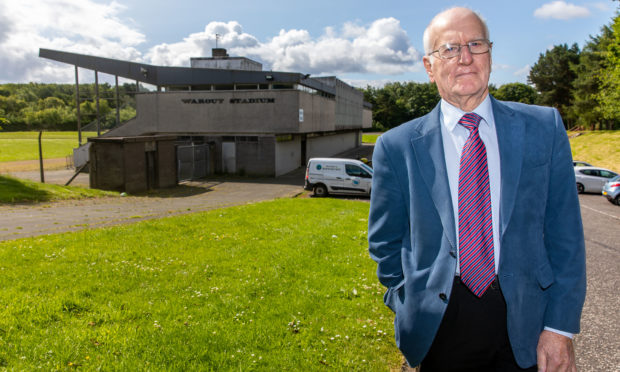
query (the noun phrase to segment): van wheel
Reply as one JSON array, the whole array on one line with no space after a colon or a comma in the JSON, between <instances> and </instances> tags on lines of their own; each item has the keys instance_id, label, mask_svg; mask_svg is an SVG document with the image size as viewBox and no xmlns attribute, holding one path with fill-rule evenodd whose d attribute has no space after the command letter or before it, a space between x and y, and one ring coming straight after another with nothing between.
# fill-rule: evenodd
<instances>
[{"instance_id":1,"label":"van wheel","mask_svg":"<svg viewBox=\"0 0 620 372\"><path fill-rule=\"evenodd\" d=\"M583 193L584 191L584 185L580 183L577 183L577 190L579 194Z\"/></svg>"},{"instance_id":2,"label":"van wheel","mask_svg":"<svg viewBox=\"0 0 620 372\"><path fill-rule=\"evenodd\" d=\"M319 184L315 186L313 192L314 192L314 196L318 197L322 197L327 196L328 192L326 186L322 184Z\"/></svg>"}]
</instances>

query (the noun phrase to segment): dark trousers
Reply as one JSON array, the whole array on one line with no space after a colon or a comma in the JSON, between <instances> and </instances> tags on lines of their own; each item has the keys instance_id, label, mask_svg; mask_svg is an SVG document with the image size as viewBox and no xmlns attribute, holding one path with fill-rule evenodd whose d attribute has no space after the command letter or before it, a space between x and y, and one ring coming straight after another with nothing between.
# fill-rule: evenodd
<instances>
[{"instance_id":1,"label":"dark trousers","mask_svg":"<svg viewBox=\"0 0 620 372\"><path fill-rule=\"evenodd\" d=\"M456 276L448 306L429 352L422 362L420 372L436 372L495 371L500 372L521 371L537 371L536 366L525 369L520 368L516 363L510 345L507 332L507 323L506 304L496 279L490 287L481 298L476 297Z\"/></svg>"}]
</instances>

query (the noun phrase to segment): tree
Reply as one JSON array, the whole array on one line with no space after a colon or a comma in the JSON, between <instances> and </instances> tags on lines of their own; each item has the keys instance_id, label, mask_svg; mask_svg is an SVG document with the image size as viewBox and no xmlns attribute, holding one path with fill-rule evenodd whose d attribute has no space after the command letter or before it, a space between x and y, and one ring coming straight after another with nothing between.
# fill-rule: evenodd
<instances>
[{"instance_id":1,"label":"tree","mask_svg":"<svg viewBox=\"0 0 620 372\"><path fill-rule=\"evenodd\" d=\"M577 76L573 82L573 104L571 108L572 115L576 120L575 124L582 128L588 128L593 131L597 126L601 128L605 120L602 113L598 96L601 86L600 75L604 65L607 48L613 38L613 32L610 26L604 26L601 30L601 34L590 38L581 52L579 58L579 63L571 67Z\"/></svg>"},{"instance_id":2,"label":"tree","mask_svg":"<svg viewBox=\"0 0 620 372\"><path fill-rule=\"evenodd\" d=\"M566 44L561 45L557 45L543 54L541 53L538 60L531 69L528 79L528 82L532 83L540 93L540 98L539 103L557 108L565 119L566 124L569 124L573 118L569 116L573 92L572 84L576 77L576 73L571 69L571 65L575 65L579 63L579 49L576 43L569 48Z\"/></svg>"},{"instance_id":3,"label":"tree","mask_svg":"<svg viewBox=\"0 0 620 372\"><path fill-rule=\"evenodd\" d=\"M529 104L537 104L539 99L539 95L537 91L532 87L528 85L521 83L516 82L502 85L499 89L496 89L492 96L500 100L509 101L519 102Z\"/></svg>"},{"instance_id":4,"label":"tree","mask_svg":"<svg viewBox=\"0 0 620 372\"><path fill-rule=\"evenodd\" d=\"M600 75L600 80L601 86L597 98L600 104L600 111L604 119L609 120L611 127L617 126L620 122L620 15L616 15L612 26L613 32L613 36L607 47L604 63Z\"/></svg>"}]
</instances>

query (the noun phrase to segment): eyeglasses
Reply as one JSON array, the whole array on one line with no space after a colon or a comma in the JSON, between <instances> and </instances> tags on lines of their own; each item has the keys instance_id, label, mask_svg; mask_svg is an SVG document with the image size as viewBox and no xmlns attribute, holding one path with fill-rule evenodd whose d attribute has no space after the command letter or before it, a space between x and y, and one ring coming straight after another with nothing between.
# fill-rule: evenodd
<instances>
[{"instance_id":1,"label":"eyeglasses","mask_svg":"<svg viewBox=\"0 0 620 372\"><path fill-rule=\"evenodd\" d=\"M484 39L470 41L464 45L448 43L441 46L427 55L431 55L437 53L440 58L445 59L450 59L461 55L461 48L466 46L471 54L483 54L488 52L492 47L493 43L488 40Z\"/></svg>"}]
</instances>

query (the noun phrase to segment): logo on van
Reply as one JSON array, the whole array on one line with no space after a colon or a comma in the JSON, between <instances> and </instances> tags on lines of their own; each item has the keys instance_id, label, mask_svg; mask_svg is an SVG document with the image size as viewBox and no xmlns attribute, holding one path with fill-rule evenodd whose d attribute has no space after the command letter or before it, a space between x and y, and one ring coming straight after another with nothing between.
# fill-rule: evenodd
<instances>
[{"instance_id":1,"label":"logo on van","mask_svg":"<svg viewBox=\"0 0 620 372\"><path fill-rule=\"evenodd\" d=\"M321 170L322 168L321 164L317 164L316 168L317 170Z\"/></svg>"}]
</instances>

